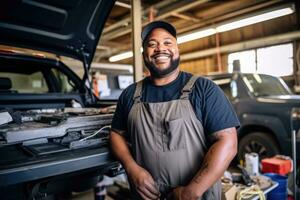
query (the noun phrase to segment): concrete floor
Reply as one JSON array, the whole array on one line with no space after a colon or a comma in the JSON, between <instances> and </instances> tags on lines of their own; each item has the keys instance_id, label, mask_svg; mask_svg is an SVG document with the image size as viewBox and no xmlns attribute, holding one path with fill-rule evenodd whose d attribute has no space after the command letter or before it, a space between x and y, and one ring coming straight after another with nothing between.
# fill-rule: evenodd
<instances>
[{"instance_id":1,"label":"concrete floor","mask_svg":"<svg viewBox=\"0 0 300 200\"><path fill-rule=\"evenodd\" d=\"M116 195L122 188L121 193L125 195L128 194L129 189L126 176L124 173L113 178L110 178L105 176L103 182L100 182L103 184L108 186L106 188L107 194L111 194L113 196L119 196L117 195ZM70 200L94 200L94 191L95 190L91 189L84 192L76 193L72 193L72 196ZM107 195L106 194L105 200L122 200L126 199L124 195L122 198L124 199L117 198L113 198Z\"/></svg>"},{"instance_id":2,"label":"concrete floor","mask_svg":"<svg viewBox=\"0 0 300 200\"><path fill-rule=\"evenodd\" d=\"M94 193L92 188L91 190L87 190L89 191L79 193L73 194L71 200L94 200ZM106 195L105 200L114 200L108 196L107 197Z\"/></svg>"}]
</instances>

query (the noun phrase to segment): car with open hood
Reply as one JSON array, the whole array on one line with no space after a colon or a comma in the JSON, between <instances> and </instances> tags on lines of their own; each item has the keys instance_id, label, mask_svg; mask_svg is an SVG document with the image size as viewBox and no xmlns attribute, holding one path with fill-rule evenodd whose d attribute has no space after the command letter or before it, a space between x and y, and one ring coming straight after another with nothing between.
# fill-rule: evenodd
<instances>
[{"instance_id":1,"label":"car with open hood","mask_svg":"<svg viewBox=\"0 0 300 200\"><path fill-rule=\"evenodd\" d=\"M107 18L114 4L112 0L91 0L85 1L77 0L67 1L51 0L19 1L6 0L1 2L0 15L0 187L1 199L30 199L41 198L62 191L81 190L93 187L97 182L100 176L106 173L115 174L120 172L120 166L109 152L108 145L109 130L113 114L113 101L100 101L93 94L89 74L90 67L97 44ZM63 58L70 58L81 62L84 73L81 78L68 66L63 62Z\"/></svg>"}]
</instances>

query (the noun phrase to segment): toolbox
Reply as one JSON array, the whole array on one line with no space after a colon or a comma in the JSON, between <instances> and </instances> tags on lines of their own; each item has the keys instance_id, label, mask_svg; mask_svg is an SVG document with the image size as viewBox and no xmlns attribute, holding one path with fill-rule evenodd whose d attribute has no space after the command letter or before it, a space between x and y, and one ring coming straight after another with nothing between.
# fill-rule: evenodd
<instances>
[{"instance_id":1,"label":"toolbox","mask_svg":"<svg viewBox=\"0 0 300 200\"><path fill-rule=\"evenodd\" d=\"M262 167L262 172L265 173L276 173L281 175L285 175L291 172L292 166L292 161L289 159L284 159L276 156L271 158L266 158L261 161Z\"/></svg>"}]
</instances>

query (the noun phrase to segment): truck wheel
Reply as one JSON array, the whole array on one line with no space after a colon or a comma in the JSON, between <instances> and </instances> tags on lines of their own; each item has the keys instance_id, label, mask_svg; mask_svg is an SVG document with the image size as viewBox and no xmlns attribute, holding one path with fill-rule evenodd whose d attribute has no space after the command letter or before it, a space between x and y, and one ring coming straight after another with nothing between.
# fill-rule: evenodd
<instances>
[{"instance_id":1,"label":"truck wheel","mask_svg":"<svg viewBox=\"0 0 300 200\"><path fill-rule=\"evenodd\" d=\"M275 155L280 153L279 147L277 143L272 136L268 135L267 133L261 132L254 132L248 134L241 139L239 143L238 152L238 160L244 160L245 158L245 154L253 152L258 153L259 157L260 160L267 157L271 157Z\"/></svg>"}]
</instances>

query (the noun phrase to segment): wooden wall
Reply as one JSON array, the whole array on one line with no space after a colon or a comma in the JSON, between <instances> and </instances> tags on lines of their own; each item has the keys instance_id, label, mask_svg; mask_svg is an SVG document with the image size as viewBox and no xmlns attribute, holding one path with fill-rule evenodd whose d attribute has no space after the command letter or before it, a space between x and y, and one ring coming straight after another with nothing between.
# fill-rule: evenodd
<instances>
[{"instance_id":1,"label":"wooden wall","mask_svg":"<svg viewBox=\"0 0 300 200\"><path fill-rule=\"evenodd\" d=\"M206 75L210 73L218 72L219 71L218 66L217 56L215 55L213 56L211 56L195 60L188 61L184 62L181 62L180 67L181 70L184 71L189 72L196 75ZM225 54L221 55L221 72L227 71L227 60L228 54Z\"/></svg>"}]
</instances>

